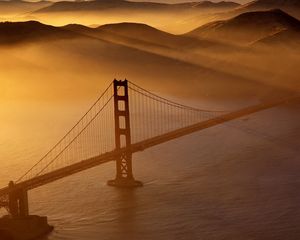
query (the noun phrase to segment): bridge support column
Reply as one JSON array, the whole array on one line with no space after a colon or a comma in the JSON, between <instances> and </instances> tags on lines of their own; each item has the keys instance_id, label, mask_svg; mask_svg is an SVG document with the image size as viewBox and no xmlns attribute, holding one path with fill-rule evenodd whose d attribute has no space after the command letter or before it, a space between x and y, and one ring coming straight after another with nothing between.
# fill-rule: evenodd
<instances>
[{"instance_id":1,"label":"bridge support column","mask_svg":"<svg viewBox=\"0 0 300 240\"><path fill-rule=\"evenodd\" d=\"M14 182L11 181L9 184L9 188L10 190L9 195L9 199L8 208L10 213L12 217L25 217L29 215L28 195L27 190L20 188L19 188L15 186Z\"/></svg>"},{"instance_id":2,"label":"bridge support column","mask_svg":"<svg viewBox=\"0 0 300 240\"><path fill-rule=\"evenodd\" d=\"M121 150L122 147L126 150L116 160L116 179L108 181L108 185L118 187L135 187L142 186L141 182L134 179L132 171L132 162L131 141L130 120L129 107L128 84L128 80L120 81L114 80L114 107L115 129L115 138L116 150Z\"/></svg>"}]
</instances>

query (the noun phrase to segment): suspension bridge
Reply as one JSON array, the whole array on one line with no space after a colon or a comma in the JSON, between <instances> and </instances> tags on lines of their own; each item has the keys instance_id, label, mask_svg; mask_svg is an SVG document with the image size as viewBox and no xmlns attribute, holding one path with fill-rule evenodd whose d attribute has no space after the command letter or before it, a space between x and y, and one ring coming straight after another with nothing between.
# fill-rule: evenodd
<instances>
[{"instance_id":1,"label":"suspension bridge","mask_svg":"<svg viewBox=\"0 0 300 240\"><path fill-rule=\"evenodd\" d=\"M74 174L111 161L116 161L116 176L114 180L108 181L108 185L119 187L131 187L142 186L142 183L134 179L132 168L132 154L180 137L260 111L284 104L287 100L281 100L263 103L231 112L200 109L180 104L157 95L127 80L122 81L114 80L97 100L69 132L38 161L16 181L9 182L8 186L0 189L0 207L6 208L12 217L29 216L28 191Z\"/></svg>"}]
</instances>

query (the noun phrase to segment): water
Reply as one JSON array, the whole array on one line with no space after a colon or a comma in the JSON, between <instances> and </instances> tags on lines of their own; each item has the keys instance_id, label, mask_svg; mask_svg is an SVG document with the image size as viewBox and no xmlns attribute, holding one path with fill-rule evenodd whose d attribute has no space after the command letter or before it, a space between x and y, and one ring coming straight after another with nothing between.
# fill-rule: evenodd
<instances>
[{"instance_id":1,"label":"water","mask_svg":"<svg viewBox=\"0 0 300 240\"><path fill-rule=\"evenodd\" d=\"M144 182L144 187L135 189L118 189L106 186L106 181L115 176L114 162L105 164L40 188L30 192L30 208L32 214L47 215L51 224L55 225L55 231L45 239L49 240L148 239L201 239L205 240L220 239L237 240L264 239L299 239L300 201L300 170L299 143L300 131L300 104L289 104L288 106L272 109L193 134L139 153L134 155L134 172L135 178ZM1 110L1 125L4 126L0 140L0 152L2 167L0 174L1 183L5 185L10 178L15 179L57 140L79 117L89 104L84 102L80 105L53 105L39 106L16 103L15 110Z\"/></svg>"}]
</instances>

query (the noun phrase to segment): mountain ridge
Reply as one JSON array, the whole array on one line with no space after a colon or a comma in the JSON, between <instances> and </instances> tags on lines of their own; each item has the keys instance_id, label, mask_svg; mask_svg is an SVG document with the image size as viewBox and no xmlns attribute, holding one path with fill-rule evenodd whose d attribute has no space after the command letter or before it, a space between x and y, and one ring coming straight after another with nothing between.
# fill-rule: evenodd
<instances>
[{"instance_id":1,"label":"mountain ridge","mask_svg":"<svg viewBox=\"0 0 300 240\"><path fill-rule=\"evenodd\" d=\"M47 41L52 40L68 39L78 37L78 34L74 34L73 32L65 30L59 27L55 27L50 25L43 24L37 21L33 21L19 22L10 22L8 21L0 23L0 44L7 44L11 45L16 43L20 43L29 42L37 40L43 40Z\"/></svg>"},{"instance_id":2,"label":"mountain ridge","mask_svg":"<svg viewBox=\"0 0 300 240\"><path fill-rule=\"evenodd\" d=\"M124 9L137 10L137 9L148 10L193 10L210 8L233 9L241 5L235 2L226 1L216 2L218 3L208 1L192 2L187 2L174 4L170 4L153 2L133 2L125 0L115 0L111 1L107 0L92 0L94 1L73 2L63 1L54 3L51 5L33 12L36 13L65 12L74 11L99 11L116 9L119 10Z\"/></svg>"},{"instance_id":3,"label":"mountain ridge","mask_svg":"<svg viewBox=\"0 0 300 240\"><path fill-rule=\"evenodd\" d=\"M35 11L42 8L46 7L52 4L52 2L50 1L44 0L33 2L21 0L17 1L2 1L4 0L0 1L0 13L4 15L8 14L17 13L19 14L24 13Z\"/></svg>"},{"instance_id":4,"label":"mountain ridge","mask_svg":"<svg viewBox=\"0 0 300 240\"><path fill-rule=\"evenodd\" d=\"M199 27L186 34L187 36L191 36L199 38L216 39L221 39L224 41L235 41L238 43L247 43L254 42L269 35L288 29L300 29L300 21L279 9L274 9L267 11L259 11L243 13L237 16L230 19L212 22Z\"/></svg>"},{"instance_id":5,"label":"mountain ridge","mask_svg":"<svg viewBox=\"0 0 300 240\"><path fill-rule=\"evenodd\" d=\"M300 1L298 0L256 0L240 6L225 14L231 17L247 12L254 11L267 11L273 9L280 9L293 16L293 17L300 18Z\"/></svg>"}]
</instances>

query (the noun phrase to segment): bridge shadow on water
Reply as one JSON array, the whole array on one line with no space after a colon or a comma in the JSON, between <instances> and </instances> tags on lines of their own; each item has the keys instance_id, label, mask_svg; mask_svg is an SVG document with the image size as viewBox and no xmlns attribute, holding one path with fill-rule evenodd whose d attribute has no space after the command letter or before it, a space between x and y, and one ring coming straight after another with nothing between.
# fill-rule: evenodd
<instances>
[{"instance_id":1,"label":"bridge shadow on water","mask_svg":"<svg viewBox=\"0 0 300 240\"><path fill-rule=\"evenodd\" d=\"M126 239L133 239L138 228L137 209L138 205L138 201L137 190L139 189L115 189L116 193L116 197L117 201L115 201L116 203L115 211L116 215L116 227L121 235Z\"/></svg>"}]
</instances>

